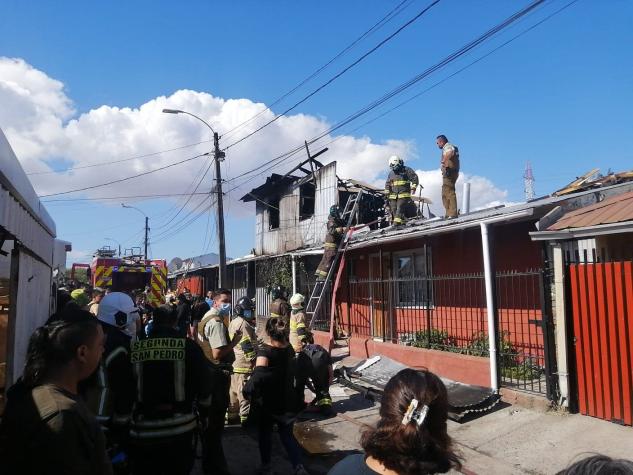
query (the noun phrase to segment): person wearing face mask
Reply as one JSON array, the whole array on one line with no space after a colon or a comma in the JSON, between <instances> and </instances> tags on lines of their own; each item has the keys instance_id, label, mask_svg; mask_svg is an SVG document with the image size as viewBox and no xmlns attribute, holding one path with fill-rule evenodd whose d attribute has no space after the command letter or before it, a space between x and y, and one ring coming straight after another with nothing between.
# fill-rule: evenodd
<instances>
[{"instance_id":1,"label":"person wearing face mask","mask_svg":"<svg viewBox=\"0 0 633 475\"><path fill-rule=\"evenodd\" d=\"M238 345L242 337L242 332L238 330L230 338L227 323L230 315L231 303L231 292L225 289L220 289L215 294L212 308L204 316L198 325L197 334L197 339L211 365L214 377L211 408L210 408L207 428L204 432L203 453L203 470L205 474L229 474L221 439L225 421L225 417L229 404L230 375L232 365L235 360L234 348Z\"/></svg>"},{"instance_id":2,"label":"person wearing face mask","mask_svg":"<svg viewBox=\"0 0 633 475\"><path fill-rule=\"evenodd\" d=\"M239 416L240 423L244 424L247 420L250 408L250 403L243 395L243 390L248 379L252 373L256 356L257 346L257 338L254 326L254 305L251 299L245 296L239 299L234 308L235 318L230 322L229 329L229 333L230 337L239 332L243 335L238 345L234 348L235 358L231 377L230 394L230 404L227 419L230 421L235 420Z\"/></svg>"}]
</instances>

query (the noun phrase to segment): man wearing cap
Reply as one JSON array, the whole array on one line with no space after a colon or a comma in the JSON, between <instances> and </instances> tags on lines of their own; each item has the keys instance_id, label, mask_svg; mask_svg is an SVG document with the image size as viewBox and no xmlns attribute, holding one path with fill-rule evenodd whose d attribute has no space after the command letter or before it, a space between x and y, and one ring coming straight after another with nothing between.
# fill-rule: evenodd
<instances>
[{"instance_id":1,"label":"man wearing cap","mask_svg":"<svg viewBox=\"0 0 633 475\"><path fill-rule=\"evenodd\" d=\"M131 297L121 292L113 292L104 296L99 305L97 317L101 324L106 338L104 351L100 365L97 370L95 385L87 389L87 396L88 404L103 428L110 446L122 445L127 443L128 429L135 397L135 382L130 357L130 338L125 332L125 328L137 312Z\"/></svg>"},{"instance_id":2,"label":"man wearing cap","mask_svg":"<svg viewBox=\"0 0 633 475\"><path fill-rule=\"evenodd\" d=\"M215 294L212 308L204 316L198 325L197 334L197 339L209 361L214 374L214 384L208 425L204 433L203 450L203 469L206 474L228 474L228 466L224 455L221 436L224 428L225 416L229 406L230 373L232 364L235 360L234 347L238 345L242 337L242 332L237 329L231 339L225 319L229 319L231 307L231 292L225 289L220 289Z\"/></svg>"},{"instance_id":3,"label":"man wearing cap","mask_svg":"<svg viewBox=\"0 0 633 475\"><path fill-rule=\"evenodd\" d=\"M96 316L98 313L98 308L100 302L104 296L104 290L100 288L95 287L92 292L92 300L88 304L86 308L90 313Z\"/></svg>"}]
</instances>

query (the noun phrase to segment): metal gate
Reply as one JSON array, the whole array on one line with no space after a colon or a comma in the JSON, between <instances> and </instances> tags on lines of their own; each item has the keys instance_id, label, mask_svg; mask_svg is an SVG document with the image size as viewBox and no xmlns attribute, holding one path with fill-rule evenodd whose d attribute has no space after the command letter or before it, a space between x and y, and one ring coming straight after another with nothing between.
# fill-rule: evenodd
<instances>
[{"instance_id":1,"label":"metal gate","mask_svg":"<svg viewBox=\"0 0 633 475\"><path fill-rule=\"evenodd\" d=\"M617 261L614 262L568 264L568 292L573 320L573 341L574 345L579 413L627 425L633 425L633 263L629 261Z\"/></svg>"}]
</instances>

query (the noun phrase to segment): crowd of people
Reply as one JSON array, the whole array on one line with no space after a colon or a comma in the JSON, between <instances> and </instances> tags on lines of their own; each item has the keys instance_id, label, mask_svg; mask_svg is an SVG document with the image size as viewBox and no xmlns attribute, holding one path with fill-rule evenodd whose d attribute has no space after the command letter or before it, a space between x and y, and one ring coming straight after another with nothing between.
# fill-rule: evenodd
<instances>
[{"instance_id":1,"label":"crowd of people","mask_svg":"<svg viewBox=\"0 0 633 475\"><path fill-rule=\"evenodd\" d=\"M329 390L333 375L330 353L315 343L306 323L303 294L288 295L283 287L275 287L268 312L256 312L253 300L245 295L233 304L231 291L222 288L203 296L168 293L163 304L151 307L143 290L128 293L97 289L75 289L58 293L58 311L30 337L23 375L7 392L7 403L0 427L0 466L2 473L15 474L189 474L200 452L204 474L230 474L222 443L224 427L236 423L258 439L261 474L274 473L272 439L276 430L296 475L305 475L302 450L292 431L298 414L306 410L318 411L327 417L334 413ZM401 475L441 473L462 467L447 431L448 403L446 388L440 379L430 371L406 369L393 376L384 389L377 426L365 431L360 440L364 453L347 456L331 469L330 475L368 474ZM576 464L561 474L633 474L630 462L595 457ZM268 314L263 328L256 329L256 313ZM305 387L317 395L310 404L305 403Z\"/></svg>"}]
</instances>

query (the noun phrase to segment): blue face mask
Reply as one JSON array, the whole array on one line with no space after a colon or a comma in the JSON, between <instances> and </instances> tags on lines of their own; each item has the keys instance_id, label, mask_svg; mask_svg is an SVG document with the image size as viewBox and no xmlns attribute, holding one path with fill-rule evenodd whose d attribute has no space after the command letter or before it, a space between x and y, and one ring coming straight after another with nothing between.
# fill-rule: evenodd
<instances>
[{"instance_id":1,"label":"blue face mask","mask_svg":"<svg viewBox=\"0 0 633 475\"><path fill-rule=\"evenodd\" d=\"M252 310L244 310L243 313L243 317L246 319L251 319L253 315L252 314Z\"/></svg>"},{"instance_id":2,"label":"blue face mask","mask_svg":"<svg viewBox=\"0 0 633 475\"><path fill-rule=\"evenodd\" d=\"M231 306L231 304L229 303L221 303L219 309L220 314L225 315L226 315L230 314Z\"/></svg>"}]
</instances>

